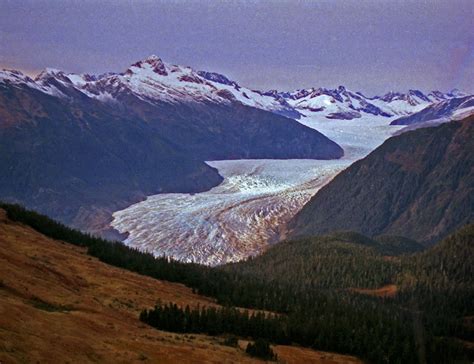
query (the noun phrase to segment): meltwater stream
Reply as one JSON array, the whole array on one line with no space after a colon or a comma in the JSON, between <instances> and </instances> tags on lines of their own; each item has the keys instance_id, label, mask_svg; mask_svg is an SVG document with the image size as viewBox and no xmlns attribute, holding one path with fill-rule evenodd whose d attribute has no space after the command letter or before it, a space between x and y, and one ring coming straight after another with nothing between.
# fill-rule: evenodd
<instances>
[{"instance_id":1,"label":"meltwater stream","mask_svg":"<svg viewBox=\"0 0 474 364\"><path fill-rule=\"evenodd\" d=\"M369 119L353 121L317 120L306 118L304 124L318 130L340 144L345 149L345 156L338 160L250 160L212 161L206 163L218 169L224 180L220 185L207 192L192 194L172 193L149 196L146 200L114 213L111 225L120 232L129 234L124 243L159 256L165 255L183 261L213 265L236 261L260 253L270 244L284 237L286 223L315 193L338 173L356 160L366 155L400 127L390 127L387 119Z\"/></svg>"}]
</instances>

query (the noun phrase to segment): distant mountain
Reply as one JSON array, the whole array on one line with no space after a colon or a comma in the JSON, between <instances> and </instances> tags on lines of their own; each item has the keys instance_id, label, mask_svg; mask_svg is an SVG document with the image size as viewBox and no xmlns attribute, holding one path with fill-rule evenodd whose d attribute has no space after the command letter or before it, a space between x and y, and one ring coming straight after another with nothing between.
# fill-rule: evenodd
<instances>
[{"instance_id":1,"label":"distant mountain","mask_svg":"<svg viewBox=\"0 0 474 364\"><path fill-rule=\"evenodd\" d=\"M420 111L407 116L402 117L393 121L390 125L406 125L419 124L429 122L445 122L454 118L456 119L464 117L474 113L474 95L469 96L464 96L451 98L428 106Z\"/></svg>"},{"instance_id":2,"label":"distant mountain","mask_svg":"<svg viewBox=\"0 0 474 364\"><path fill-rule=\"evenodd\" d=\"M317 88L302 89L290 92L280 92L272 90L261 94L286 101L292 107L304 116L320 116L330 119L342 119L349 120L366 116L380 116L390 118L397 116L405 116L419 111L430 105L446 100L463 95L460 91L456 90L445 94L441 92L436 91L426 94L418 90L410 90L406 93L394 92L390 92L382 96L368 97L359 92L355 92L348 90L343 85L335 89Z\"/></svg>"},{"instance_id":3,"label":"distant mountain","mask_svg":"<svg viewBox=\"0 0 474 364\"><path fill-rule=\"evenodd\" d=\"M203 162L207 160L252 158L298 158L329 159L342 157L344 151L336 144L315 130L308 128L293 120L255 107L257 101L239 102L237 96L245 99L246 89L230 91L220 84L204 79L191 69L165 64L155 56L131 65L123 74L106 74L99 76L67 74L59 70L47 69L33 79L16 71L2 71L0 75L0 199L18 202L47 214L68 224L91 231L100 231L110 221L111 212L123 208L152 194L163 192L196 192L209 189L223 181L216 171ZM265 107L285 108L276 102Z\"/></svg>"},{"instance_id":4,"label":"distant mountain","mask_svg":"<svg viewBox=\"0 0 474 364\"><path fill-rule=\"evenodd\" d=\"M391 138L365 158L355 163L337 176L317 193L311 200L294 218L290 224L292 237L317 235L337 230L353 230L370 236L385 234L404 236L425 243L431 243L447 235L463 225L474 221L474 115L462 121L455 121L432 128L419 129Z\"/></svg>"},{"instance_id":5,"label":"distant mountain","mask_svg":"<svg viewBox=\"0 0 474 364\"><path fill-rule=\"evenodd\" d=\"M245 88L231 89L225 84L206 80L190 68L166 64L155 55L131 65L123 74L111 73L99 76L67 74L59 70L47 69L39 74L34 80L16 71L5 71L0 73L0 84L5 93L16 93L17 98L5 97L1 105L6 115L0 121L4 125L22 122L22 117L5 117L14 110L30 112L21 99L27 92L29 98L53 96L48 101L77 109L98 107L122 118L139 119L176 149L192 153L193 157L208 160L246 158L304 158L327 159L338 158L343 155L342 149L321 134L290 119L275 115L276 109L285 107ZM273 109L275 113L261 111Z\"/></svg>"},{"instance_id":6,"label":"distant mountain","mask_svg":"<svg viewBox=\"0 0 474 364\"><path fill-rule=\"evenodd\" d=\"M185 102L199 104L209 103L230 105L236 103L261 109L284 115L288 114L293 117L298 117L298 113L283 100L277 100L241 86L222 75L210 72L196 71L189 67L169 64L162 61L159 57L153 55L132 65L124 73L108 73L97 76L86 74L72 74L56 69L48 68L41 72L34 80L16 71L4 71L0 73L0 79L15 84L24 84L55 96L68 96L75 91L79 91L89 97L104 101L123 100L124 94L131 95L152 104L163 102L170 104L177 104Z\"/></svg>"},{"instance_id":7,"label":"distant mountain","mask_svg":"<svg viewBox=\"0 0 474 364\"><path fill-rule=\"evenodd\" d=\"M343 119L348 120L368 116L380 116L389 118L409 115L435 103L467 95L457 90L446 93L435 91L425 94L418 90L410 90L406 93L392 91L382 96L368 97L359 92L353 92L340 85L337 89L311 88L285 92L275 90L265 91L252 90L242 86L222 74L206 71L196 71L189 67L175 65L163 62L159 57L153 55L132 65L124 72L120 73L111 72L99 75L81 74L73 74L49 68L40 73L34 80L16 71L5 71L0 74L0 79L13 83L21 83L52 95L66 97L75 90L104 102L111 102L124 99L125 95L131 95L152 104L160 103L177 104L184 102L198 104L210 103L217 104L239 104L254 107L291 118L296 119L306 116L319 116L329 119Z\"/></svg>"}]
</instances>

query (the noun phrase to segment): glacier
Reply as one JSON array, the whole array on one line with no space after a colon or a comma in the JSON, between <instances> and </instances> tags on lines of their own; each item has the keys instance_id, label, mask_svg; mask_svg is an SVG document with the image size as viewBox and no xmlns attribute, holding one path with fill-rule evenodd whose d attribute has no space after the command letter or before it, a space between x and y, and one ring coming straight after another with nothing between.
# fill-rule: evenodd
<instances>
[{"instance_id":1,"label":"glacier","mask_svg":"<svg viewBox=\"0 0 474 364\"><path fill-rule=\"evenodd\" d=\"M161 194L150 196L145 200L113 214L112 227L129 236L123 241L127 245L160 256L168 256L181 261L215 265L238 261L263 252L268 246L286 238L286 224L316 192L347 166L366 155L402 127L389 125L391 120L384 117L365 117L354 120L329 120L321 117L307 116L298 121L307 126L316 129L341 145L345 151L345 157L335 160L242 160L208 161L209 165L218 169L224 180L220 185L206 192L194 194Z\"/></svg>"}]
</instances>

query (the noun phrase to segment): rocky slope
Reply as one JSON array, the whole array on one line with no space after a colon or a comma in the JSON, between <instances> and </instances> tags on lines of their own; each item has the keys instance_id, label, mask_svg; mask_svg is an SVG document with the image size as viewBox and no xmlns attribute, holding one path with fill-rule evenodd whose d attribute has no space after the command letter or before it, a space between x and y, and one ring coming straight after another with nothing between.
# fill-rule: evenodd
<instances>
[{"instance_id":1,"label":"rocky slope","mask_svg":"<svg viewBox=\"0 0 474 364\"><path fill-rule=\"evenodd\" d=\"M433 128L419 129L391 138L364 159L356 162L319 191L291 222L293 236L316 235L336 230L353 230L367 235L390 234L403 236L427 243L433 242L445 236L461 226L474 221L474 115L462 121L455 121Z\"/></svg>"}]
</instances>

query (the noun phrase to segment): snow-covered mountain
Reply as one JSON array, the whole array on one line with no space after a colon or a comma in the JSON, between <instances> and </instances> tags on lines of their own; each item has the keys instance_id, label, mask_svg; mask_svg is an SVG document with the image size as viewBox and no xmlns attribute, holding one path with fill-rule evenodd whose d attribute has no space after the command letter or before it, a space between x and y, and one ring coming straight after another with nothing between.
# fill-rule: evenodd
<instances>
[{"instance_id":1,"label":"snow-covered mountain","mask_svg":"<svg viewBox=\"0 0 474 364\"><path fill-rule=\"evenodd\" d=\"M456 90L446 94L439 91L435 91L425 94L418 90L410 90L406 93L395 92L391 91L382 96L368 97L359 92L353 92L346 89L343 85L335 89L317 88L303 89L290 92L278 92L274 90L264 93L266 95L276 97L280 97L303 115L308 116L315 116L320 115L329 119L352 119L359 118L365 115L376 115L385 117L404 116L417 112L432 104L463 95L462 93Z\"/></svg>"},{"instance_id":2,"label":"snow-covered mountain","mask_svg":"<svg viewBox=\"0 0 474 364\"><path fill-rule=\"evenodd\" d=\"M462 119L474 113L474 95L469 96L463 96L447 99L428 106L420 111L407 116L402 117L393 121L390 125L402 125L423 124L428 122L437 123L445 122L454 119Z\"/></svg>"},{"instance_id":3,"label":"snow-covered mountain","mask_svg":"<svg viewBox=\"0 0 474 364\"><path fill-rule=\"evenodd\" d=\"M258 92L239 86L236 82L228 80L225 76L209 72L196 71L191 68L165 63L158 57L153 55L132 65L124 73L109 73L97 76L86 74L78 74L66 73L56 69L48 68L41 72L34 80L18 71L3 70L0 74L0 82L23 84L55 96L70 96L72 92L79 91L87 96L104 101L119 100L127 94L131 94L150 103L162 102L173 103L181 103L185 102L196 103L226 103L239 102L245 105L292 117L300 116L285 100L266 96Z\"/></svg>"},{"instance_id":4,"label":"snow-covered mountain","mask_svg":"<svg viewBox=\"0 0 474 364\"><path fill-rule=\"evenodd\" d=\"M170 65L162 62L158 57L150 57L131 66L121 74L86 75L70 74L60 70L46 69L33 79L17 71L3 71L0 75L0 178L0 200L15 202L42 212L73 226L97 233L115 234L107 229L113 212L156 193L193 193L207 190L221 183L223 177L204 161L238 159L336 159L344 157L343 149L321 133L276 113L292 108L284 103L234 84L222 84L223 79L205 73L216 80L209 80L190 68Z\"/></svg>"},{"instance_id":5,"label":"snow-covered mountain","mask_svg":"<svg viewBox=\"0 0 474 364\"><path fill-rule=\"evenodd\" d=\"M296 119L307 116L316 116L329 119L353 119L368 115L375 115L389 118L409 115L435 103L465 95L457 90L447 93L436 91L426 94L417 90L410 90L405 93L391 91L382 96L368 97L359 92L353 92L340 85L337 89L317 88L301 89L289 92L281 92L274 90L263 92L247 88L221 74L204 71L196 71L189 67L175 65L163 62L159 57L153 55L135 63L122 73L108 73L100 75L78 74L67 73L60 70L48 68L41 72L34 80L18 71L9 71L5 70L0 72L0 82L23 84L54 96L63 97L77 96L79 92L86 96L105 102L120 101L129 94L151 103L239 103Z\"/></svg>"}]
</instances>

